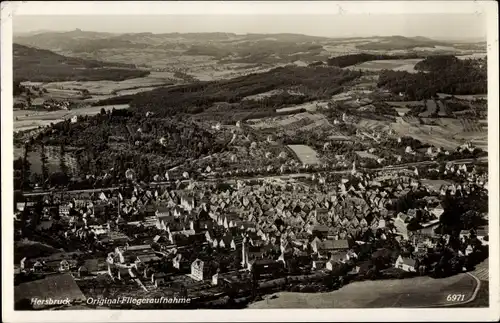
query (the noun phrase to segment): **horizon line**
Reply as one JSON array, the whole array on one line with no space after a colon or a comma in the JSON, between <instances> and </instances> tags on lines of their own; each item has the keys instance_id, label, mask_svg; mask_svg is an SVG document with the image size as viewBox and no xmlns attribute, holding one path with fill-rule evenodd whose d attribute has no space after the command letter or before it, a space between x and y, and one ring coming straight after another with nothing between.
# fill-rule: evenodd
<instances>
[{"instance_id":1,"label":"horizon line","mask_svg":"<svg viewBox=\"0 0 500 323\"><path fill-rule=\"evenodd\" d=\"M97 33L115 35L123 35L146 34L158 35L173 34L178 34L182 35L189 34L228 34L240 36L253 35L296 35L328 39L338 39L361 38L372 38L381 37L379 38L395 37L416 38L420 37L427 38L431 40L466 41L480 42L487 41L487 36L467 37L462 38L452 37L422 36L424 35L412 36L406 36L398 34L386 35L368 35L334 36L322 36L300 33L289 32L273 33L260 33L250 32L242 33L218 31L208 32L177 32L173 31L167 32L151 32L147 31L127 32L110 32L106 31L84 30L80 28L76 28L71 30L65 30L43 29L18 32L13 31L13 36L34 35L46 33L56 33L61 34L79 31L85 33Z\"/></svg>"}]
</instances>

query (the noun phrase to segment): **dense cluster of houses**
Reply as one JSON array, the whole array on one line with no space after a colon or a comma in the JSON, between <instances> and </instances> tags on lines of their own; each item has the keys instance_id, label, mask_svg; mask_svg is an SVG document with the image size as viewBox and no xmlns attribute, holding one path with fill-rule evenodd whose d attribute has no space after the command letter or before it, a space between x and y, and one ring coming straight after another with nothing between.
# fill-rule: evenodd
<instances>
[{"instance_id":1,"label":"dense cluster of houses","mask_svg":"<svg viewBox=\"0 0 500 323\"><path fill-rule=\"evenodd\" d=\"M188 277L194 282L207 282L211 286L216 286L220 279L235 272L257 272L258 277L273 277L289 270L291 266L299 267L301 272L334 271L337 265L356 262L360 246L379 240L393 240L402 245L413 245L413 254L399 256L392 266L405 271L417 271L415 264L418 255L434 247L443 237L436 234L434 229L439 225L439 217L444 211L440 203L443 194L469 194L472 184L481 184L483 188L487 187L486 179L472 172L464 172L462 168L449 165L448 171L458 172L461 168L468 182L433 188L418 180L417 171L406 170L371 173L360 173L355 169L339 181L315 179L313 184L292 180L263 180L257 183L240 181L223 189L212 183L204 182L192 182L186 187L133 187L112 192L83 193L78 196L48 196L43 199L42 213L35 226L36 231L58 237L65 243L79 246L80 251L75 253L62 252L45 257L21 260L19 271L72 273L79 279L94 274L105 273L115 280L135 280L142 289L160 288L179 276ZM408 194L419 192L423 206L398 211L397 202ZM21 221L20 214L36 206L35 202L18 203L17 221ZM477 230L476 234L482 243L487 244L487 228ZM409 225L417 220L419 230L409 229ZM471 232L461 232L461 238L465 241ZM463 255L474 252L473 246L468 246ZM355 266L354 273L359 272L361 266Z\"/></svg>"}]
</instances>

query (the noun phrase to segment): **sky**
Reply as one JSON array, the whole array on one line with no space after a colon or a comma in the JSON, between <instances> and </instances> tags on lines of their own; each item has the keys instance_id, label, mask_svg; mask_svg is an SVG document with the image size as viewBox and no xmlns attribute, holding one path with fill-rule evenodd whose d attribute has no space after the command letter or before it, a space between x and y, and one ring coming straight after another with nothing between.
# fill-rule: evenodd
<instances>
[{"instance_id":1,"label":"sky","mask_svg":"<svg viewBox=\"0 0 500 323\"><path fill-rule=\"evenodd\" d=\"M391 14L309 15L243 15L239 14L227 15L94 15L61 15L55 16L43 15L14 15L13 22L13 30L15 34L42 30L67 31L78 29L90 31L121 33L136 33L141 32L164 33L177 32L181 33L194 32L225 32L241 34L250 33L296 33L317 36L333 37L370 36L382 36L399 35L411 37L416 36L421 36L439 39L469 39L486 38L486 20L484 16L473 14Z\"/></svg>"}]
</instances>

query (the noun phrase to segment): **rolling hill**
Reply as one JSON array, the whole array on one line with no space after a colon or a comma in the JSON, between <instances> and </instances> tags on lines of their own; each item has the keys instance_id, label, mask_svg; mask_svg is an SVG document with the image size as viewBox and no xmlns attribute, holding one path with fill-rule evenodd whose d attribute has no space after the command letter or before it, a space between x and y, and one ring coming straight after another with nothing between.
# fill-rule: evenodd
<instances>
[{"instance_id":1,"label":"rolling hill","mask_svg":"<svg viewBox=\"0 0 500 323\"><path fill-rule=\"evenodd\" d=\"M107 63L95 60L88 60L60 55L48 50L29 47L17 44L13 44L13 72L15 81L51 82L58 81L88 81L109 80L116 81L146 76L150 72L135 69L134 65L118 63Z\"/></svg>"},{"instance_id":2,"label":"rolling hill","mask_svg":"<svg viewBox=\"0 0 500 323\"><path fill-rule=\"evenodd\" d=\"M356 48L364 50L397 50L412 49L420 47L425 48L425 47L432 48L436 46L451 47L452 45L451 43L442 41L436 41L426 37L416 36L418 37L391 36L389 37L382 37L376 41L357 45Z\"/></svg>"},{"instance_id":3,"label":"rolling hill","mask_svg":"<svg viewBox=\"0 0 500 323\"><path fill-rule=\"evenodd\" d=\"M323 61L336 56L356 53L377 54L402 54L415 53L425 55L441 53L455 55L470 54L476 51L484 51L484 46L473 43L457 43L450 41L439 41L424 37L384 36L336 38L321 37L289 33L265 34L239 34L218 32L204 33L130 33L119 34L76 30L67 32L41 32L30 35L17 35L13 41L22 45L50 50L61 55L111 62L132 63L157 71L174 73L179 71L193 75L201 80L218 78L217 73L223 74L237 66L244 66L260 64L264 68L281 66L285 64L295 64L303 66L315 62Z\"/></svg>"}]
</instances>

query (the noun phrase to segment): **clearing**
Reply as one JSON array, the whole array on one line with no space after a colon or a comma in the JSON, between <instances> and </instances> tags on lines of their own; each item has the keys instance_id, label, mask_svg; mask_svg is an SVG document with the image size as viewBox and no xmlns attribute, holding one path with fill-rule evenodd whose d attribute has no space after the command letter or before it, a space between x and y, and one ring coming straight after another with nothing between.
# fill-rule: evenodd
<instances>
[{"instance_id":1,"label":"clearing","mask_svg":"<svg viewBox=\"0 0 500 323\"><path fill-rule=\"evenodd\" d=\"M268 118L247 120L247 123L254 129L261 130L270 129L274 129L277 131L281 130L287 132L294 132L304 130L327 129L332 129L332 125L323 114L304 112L298 114ZM304 107L304 105L300 105L298 106L294 106L293 110Z\"/></svg>"},{"instance_id":2,"label":"clearing","mask_svg":"<svg viewBox=\"0 0 500 323\"><path fill-rule=\"evenodd\" d=\"M304 164L312 165L319 164L319 160L316 151L310 147L306 145L288 145L289 148L296 154L300 161Z\"/></svg>"},{"instance_id":3,"label":"clearing","mask_svg":"<svg viewBox=\"0 0 500 323\"><path fill-rule=\"evenodd\" d=\"M384 69L389 69L397 71L406 71L410 73L415 73L419 72L414 69L416 64L423 59L418 58L416 59L410 59L388 60L377 60L365 62L357 65L347 67L345 68L357 70L359 69L373 71L380 71Z\"/></svg>"},{"instance_id":4,"label":"clearing","mask_svg":"<svg viewBox=\"0 0 500 323\"><path fill-rule=\"evenodd\" d=\"M364 158L368 158L372 159L377 160L379 157L366 151L356 151L356 153L359 157Z\"/></svg>"}]
</instances>

